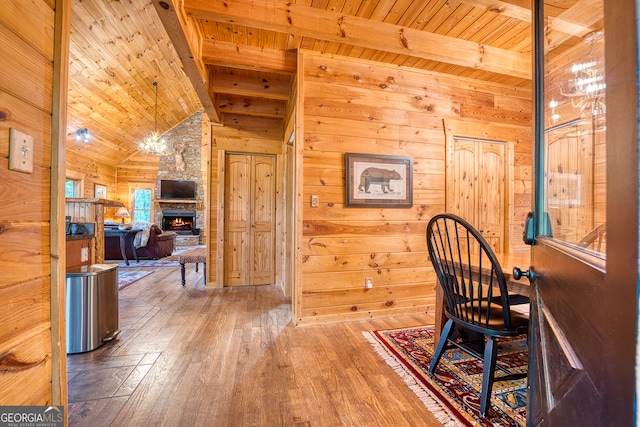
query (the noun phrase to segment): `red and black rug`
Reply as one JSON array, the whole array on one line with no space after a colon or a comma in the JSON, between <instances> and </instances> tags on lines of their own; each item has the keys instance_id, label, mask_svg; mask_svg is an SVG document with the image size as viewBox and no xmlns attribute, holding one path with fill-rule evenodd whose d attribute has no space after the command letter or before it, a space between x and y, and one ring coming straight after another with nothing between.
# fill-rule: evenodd
<instances>
[{"instance_id":1,"label":"red and black rug","mask_svg":"<svg viewBox=\"0 0 640 427\"><path fill-rule=\"evenodd\" d=\"M377 352L405 381L430 411L446 426L462 425L471 426L524 426L526 422L526 393L527 379L494 382L490 409L486 417L480 417L479 412L480 392L482 377L482 362L457 348L446 350L433 376L427 372L434 350L433 326L402 329L364 332L365 337L371 342ZM515 339L499 340L499 362L513 372L527 372L528 353L526 337L522 336ZM502 374L501 370L496 370L496 376Z\"/></svg>"}]
</instances>

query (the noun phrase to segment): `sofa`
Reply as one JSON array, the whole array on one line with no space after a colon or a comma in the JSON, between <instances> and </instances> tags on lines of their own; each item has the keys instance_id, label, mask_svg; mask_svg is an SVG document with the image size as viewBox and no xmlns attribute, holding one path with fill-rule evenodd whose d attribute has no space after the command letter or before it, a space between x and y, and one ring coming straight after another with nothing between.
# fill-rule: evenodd
<instances>
[{"instance_id":1,"label":"sofa","mask_svg":"<svg viewBox=\"0 0 640 427\"><path fill-rule=\"evenodd\" d=\"M133 252L134 245L138 259L157 259L171 255L174 249L177 233L170 231L163 231L156 223L140 224L134 223L130 224L135 228L141 228L148 229L148 239L142 238L138 235L144 232L140 232L134 237L129 238L135 238L135 242L132 246L132 241L128 240L125 245L127 258L131 260L135 258ZM104 240L105 254L105 260L122 260L122 255L120 249L120 239L118 235L109 234L105 234ZM105 223L105 229L115 227L117 230L118 225Z\"/></svg>"}]
</instances>

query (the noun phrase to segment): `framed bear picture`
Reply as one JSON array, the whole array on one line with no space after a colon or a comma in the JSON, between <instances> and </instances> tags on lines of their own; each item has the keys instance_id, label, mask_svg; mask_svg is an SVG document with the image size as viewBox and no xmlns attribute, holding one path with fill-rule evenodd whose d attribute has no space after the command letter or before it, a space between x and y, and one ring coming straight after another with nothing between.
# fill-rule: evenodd
<instances>
[{"instance_id":1,"label":"framed bear picture","mask_svg":"<svg viewBox=\"0 0 640 427\"><path fill-rule=\"evenodd\" d=\"M378 155L351 153L345 153L346 207L412 207L412 187L413 161L412 157L404 156Z\"/></svg>"}]
</instances>

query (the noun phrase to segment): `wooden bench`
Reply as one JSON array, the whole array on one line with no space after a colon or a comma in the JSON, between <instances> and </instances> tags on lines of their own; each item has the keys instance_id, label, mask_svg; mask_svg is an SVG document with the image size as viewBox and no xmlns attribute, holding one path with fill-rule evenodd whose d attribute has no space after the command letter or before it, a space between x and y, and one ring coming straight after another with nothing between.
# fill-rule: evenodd
<instances>
[{"instance_id":1,"label":"wooden bench","mask_svg":"<svg viewBox=\"0 0 640 427\"><path fill-rule=\"evenodd\" d=\"M195 248L185 252L179 256L179 260L181 272L181 282L182 286L185 286L185 263L195 263L195 271L198 272L198 263L203 263L204 266L203 271L203 284L207 285L206 284L206 266L207 248Z\"/></svg>"}]
</instances>

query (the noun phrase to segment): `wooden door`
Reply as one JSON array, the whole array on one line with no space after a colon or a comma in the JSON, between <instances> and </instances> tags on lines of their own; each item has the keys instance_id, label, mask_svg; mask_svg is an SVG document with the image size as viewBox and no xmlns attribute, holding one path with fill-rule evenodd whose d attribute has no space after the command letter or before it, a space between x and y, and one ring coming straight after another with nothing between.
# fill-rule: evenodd
<instances>
[{"instance_id":1,"label":"wooden door","mask_svg":"<svg viewBox=\"0 0 640 427\"><path fill-rule=\"evenodd\" d=\"M452 153L448 170L449 177L447 187L448 211L457 215L467 220L479 230L495 252L501 253L505 251L506 244L505 221L506 199L505 193L506 143L460 138L453 137Z\"/></svg>"},{"instance_id":2,"label":"wooden door","mask_svg":"<svg viewBox=\"0 0 640 427\"><path fill-rule=\"evenodd\" d=\"M545 185L547 189L547 209L553 228L554 237L567 242L578 243L593 230L603 223L604 216L601 211L596 218L596 210L601 210L596 198L604 196L596 193L596 183L594 179L595 160L594 151L599 147L604 148L604 132L592 131L592 125L590 120L576 120L557 125L546 135L544 148L545 152Z\"/></svg>"},{"instance_id":3,"label":"wooden door","mask_svg":"<svg viewBox=\"0 0 640 427\"><path fill-rule=\"evenodd\" d=\"M260 285L273 283L275 275L274 249L275 185L275 158L271 156L236 154L226 154L225 174L225 282L225 286Z\"/></svg>"},{"instance_id":4,"label":"wooden door","mask_svg":"<svg viewBox=\"0 0 640 427\"><path fill-rule=\"evenodd\" d=\"M537 91L535 121L534 213L526 228L534 238L529 276L533 279L531 300L528 426L574 426L634 425L636 404L634 400L638 278L638 148L636 45L624 43L626 24L636 31L635 2L595 0L586 4L578 0L563 3L564 16L559 16L556 1L540 0L535 2L535 81L544 82L544 91ZM580 237L599 221L606 225L605 245L585 248ZM586 67L594 82L606 82L606 86L580 87L580 75ZM554 25L562 17L571 17L573 30L566 27L560 33ZM619 96L604 98L610 90ZM606 67L604 25L606 29Z\"/></svg>"}]
</instances>

